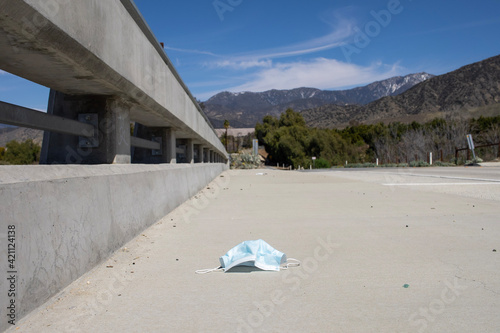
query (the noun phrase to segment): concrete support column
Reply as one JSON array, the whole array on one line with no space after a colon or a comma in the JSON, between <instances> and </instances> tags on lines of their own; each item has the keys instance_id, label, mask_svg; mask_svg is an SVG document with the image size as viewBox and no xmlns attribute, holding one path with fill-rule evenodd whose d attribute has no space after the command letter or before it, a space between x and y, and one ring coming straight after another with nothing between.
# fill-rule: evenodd
<instances>
[{"instance_id":1,"label":"concrete support column","mask_svg":"<svg viewBox=\"0 0 500 333\"><path fill-rule=\"evenodd\" d=\"M163 162L165 163L176 164L176 141L175 132L173 128L166 128L163 130L162 137L162 154L164 158Z\"/></svg>"},{"instance_id":2,"label":"concrete support column","mask_svg":"<svg viewBox=\"0 0 500 333\"><path fill-rule=\"evenodd\" d=\"M212 163L214 162L214 152L213 150L209 150L209 162Z\"/></svg>"},{"instance_id":3,"label":"concrete support column","mask_svg":"<svg viewBox=\"0 0 500 333\"><path fill-rule=\"evenodd\" d=\"M204 147L203 150L203 162L205 163L209 163L209 149Z\"/></svg>"},{"instance_id":4,"label":"concrete support column","mask_svg":"<svg viewBox=\"0 0 500 333\"><path fill-rule=\"evenodd\" d=\"M133 163L144 164L153 164L172 163L177 163L176 154L177 151L175 146L173 147L169 146L172 144L176 145L175 130L174 128L160 127L147 127L137 123L135 123L134 136L145 140L159 142L161 143L161 150L158 151L149 149L135 147L132 149L133 153ZM174 162L172 160L172 155L168 154L169 149L174 152Z\"/></svg>"},{"instance_id":5,"label":"concrete support column","mask_svg":"<svg viewBox=\"0 0 500 333\"><path fill-rule=\"evenodd\" d=\"M106 122L107 126L104 136L104 147L106 154L107 163L120 164L131 164L130 133L130 109L128 105L118 100L108 100L108 104L104 116L104 121Z\"/></svg>"},{"instance_id":6,"label":"concrete support column","mask_svg":"<svg viewBox=\"0 0 500 333\"><path fill-rule=\"evenodd\" d=\"M187 139L186 142L186 151L187 163L193 164L194 162L195 164L194 157L194 147L193 140L191 139Z\"/></svg>"},{"instance_id":7,"label":"concrete support column","mask_svg":"<svg viewBox=\"0 0 500 333\"><path fill-rule=\"evenodd\" d=\"M203 161L203 150L201 145L197 144L193 146L196 153L196 157L194 162L197 163L202 163Z\"/></svg>"},{"instance_id":8,"label":"concrete support column","mask_svg":"<svg viewBox=\"0 0 500 333\"><path fill-rule=\"evenodd\" d=\"M45 131L41 154L41 164L127 164L131 162L130 153L130 105L116 98L90 95L82 96L71 96L52 90L49 97L48 114L56 115L70 119L81 121L78 116L85 114L84 119L95 126L98 133L98 140L84 138L80 140L78 136L68 135Z\"/></svg>"}]
</instances>

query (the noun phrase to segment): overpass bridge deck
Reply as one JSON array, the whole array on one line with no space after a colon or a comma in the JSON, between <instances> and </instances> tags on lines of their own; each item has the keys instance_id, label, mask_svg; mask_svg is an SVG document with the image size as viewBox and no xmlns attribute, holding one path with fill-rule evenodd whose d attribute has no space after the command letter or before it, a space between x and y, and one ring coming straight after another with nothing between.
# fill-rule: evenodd
<instances>
[{"instance_id":1,"label":"overpass bridge deck","mask_svg":"<svg viewBox=\"0 0 500 333\"><path fill-rule=\"evenodd\" d=\"M391 171L364 170L333 172L295 172L270 170L228 171L191 199L126 245L13 328L12 332L66 331L231 332L278 332L451 331L455 332L496 331L500 326L496 308L499 290L500 259L494 249L499 250L500 228L498 217L500 186L493 184L481 186L481 192L492 193L486 198L477 192L469 197L458 184L443 192L443 182L464 183L463 187L470 188L463 179L472 171L475 178L500 178L499 167L470 169L461 168ZM218 257L241 241L262 238L276 248L303 262L301 267L278 272L240 270L230 273L194 274L195 270L218 266ZM435 183L435 186L386 186L399 181L403 183ZM443 173L455 178L446 180L435 177Z\"/></svg>"}]
</instances>

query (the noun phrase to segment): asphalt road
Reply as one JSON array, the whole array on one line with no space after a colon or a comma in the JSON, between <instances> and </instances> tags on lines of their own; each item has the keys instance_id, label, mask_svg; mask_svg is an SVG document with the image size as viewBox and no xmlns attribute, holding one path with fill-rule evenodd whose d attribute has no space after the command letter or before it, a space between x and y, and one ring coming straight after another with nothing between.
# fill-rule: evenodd
<instances>
[{"instance_id":1,"label":"asphalt road","mask_svg":"<svg viewBox=\"0 0 500 333\"><path fill-rule=\"evenodd\" d=\"M327 172L319 171L319 173L331 176L376 183L393 189L402 188L426 192L433 192L459 195L473 198L486 199L500 201L500 163L485 163L485 167L453 167L441 168L437 167L427 168L387 168L365 169L336 169Z\"/></svg>"}]
</instances>

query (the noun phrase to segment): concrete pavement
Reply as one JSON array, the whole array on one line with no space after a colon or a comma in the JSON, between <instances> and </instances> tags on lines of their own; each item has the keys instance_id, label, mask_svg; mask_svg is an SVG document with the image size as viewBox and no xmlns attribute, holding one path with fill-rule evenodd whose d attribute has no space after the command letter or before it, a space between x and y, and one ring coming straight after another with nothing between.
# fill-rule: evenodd
<instances>
[{"instance_id":1,"label":"concrete pavement","mask_svg":"<svg viewBox=\"0 0 500 333\"><path fill-rule=\"evenodd\" d=\"M476 168L469 177L465 168L340 171L314 172L295 172L266 170L228 171L201 192L160 221L12 328L12 332L377 332L498 332L500 328L498 312L500 289L500 231L499 216L500 184L497 180L500 168ZM276 272L240 270L232 273L194 274L195 270L219 266L217 258L242 241L260 238L290 257L302 260L302 267ZM468 191L477 187L466 183L482 181L461 178L482 178L486 184L477 186L484 195L468 195ZM410 185L410 183L433 183L438 185Z\"/></svg>"}]
</instances>

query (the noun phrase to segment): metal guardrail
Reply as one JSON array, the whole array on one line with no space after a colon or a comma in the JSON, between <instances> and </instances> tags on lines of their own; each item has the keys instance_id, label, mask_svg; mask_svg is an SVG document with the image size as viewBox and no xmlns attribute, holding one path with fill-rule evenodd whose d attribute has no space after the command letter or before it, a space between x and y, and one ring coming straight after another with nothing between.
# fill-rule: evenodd
<instances>
[{"instance_id":1,"label":"metal guardrail","mask_svg":"<svg viewBox=\"0 0 500 333\"><path fill-rule=\"evenodd\" d=\"M456 146L455 151L455 161L458 161L459 153L461 151L467 151L467 160L470 160L470 149L469 147L463 148L457 148ZM500 142L498 143L490 144L475 146L475 149L484 148L495 146L498 146L498 152L497 157L499 157L500 159Z\"/></svg>"}]
</instances>

